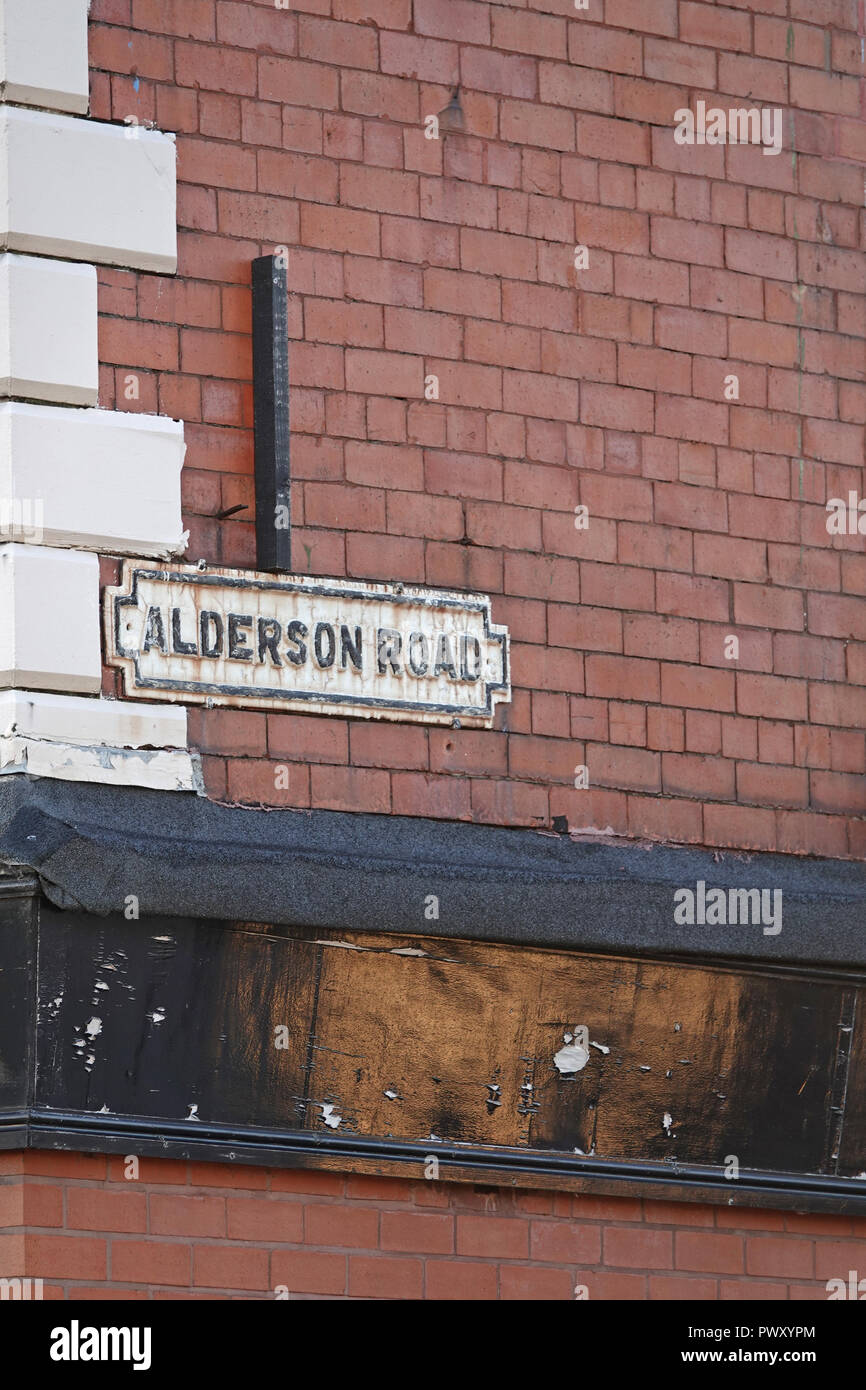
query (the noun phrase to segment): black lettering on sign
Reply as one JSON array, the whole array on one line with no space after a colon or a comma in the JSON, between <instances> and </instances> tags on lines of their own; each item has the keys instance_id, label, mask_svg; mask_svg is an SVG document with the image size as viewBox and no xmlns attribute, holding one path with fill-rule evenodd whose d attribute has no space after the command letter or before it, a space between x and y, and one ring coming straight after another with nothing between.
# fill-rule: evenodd
<instances>
[{"instance_id":1,"label":"black lettering on sign","mask_svg":"<svg viewBox=\"0 0 866 1390\"><path fill-rule=\"evenodd\" d=\"M214 611L208 610L202 610L199 621L201 653L203 657L216 658L222 656L223 649L224 625L222 615ZM211 637L211 626L213 630L213 637Z\"/></svg>"},{"instance_id":2,"label":"black lettering on sign","mask_svg":"<svg viewBox=\"0 0 866 1390\"><path fill-rule=\"evenodd\" d=\"M249 616L229 613L228 618L228 634L229 650L228 655L230 659L242 661L253 661L253 650L244 644L244 638L248 635L240 630L243 628L252 627L253 618Z\"/></svg>"},{"instance_id":3,"label":"black lettering on sign","mask_svg":"<svg viewBox=\"0 0 866 1390\"><path fill-rule=\"evenodd\" d=\"M297 651L287 650L286 654L289 662L293 665L298 666L304 665L307 659L307 643L301 639L308 637L308 630L305 624L298 620L293 620L288 625L286 632L286 641L296 644Z\"/></svg>"},{"instance_id":4,"label":"black lettering on sign","mask_svg":"<svg viewBox=\"0 0 866 1390\"><path fill-rule=\"evenodd\" d=\"M173 607L171 611L172 645L172 653L180 655L198 655L198 648L195 641L185 641L181 634L181 608Z\"/></svg>"},{"instance_id":5,"label":"black lettering on sign","mask_svg":"<svg viewBox=\"0 0 866 1390\"><path fill-rule=\"evenodd\" d=\"M457 671L454 658L452 639L445 633L440 633L437 640L435 661L433 671L434 677L446 670L453 680L457 680Z\"/></svg>"},{"instance_id":6,"label":"black lettering on sign","mask_svg":"<svg viewBox=\"0 0 866 1390\"><path fill-rule=\"evenodd\" d=\"M341 625L340 632L341 654L341 667L346 670L347 662L347 654L351 659L353 664L358 671L362 672L362 630L360 626L355 627L354 642L350 636L349 631L346 625Z\"/></svg>"},{"instance_id":7,"label":"black lettering on sign","mask_svg":"<svg viewBox=\"0 0 866 1390\"><path fill-rule=\"evenodd\" d=\"M398 676L402 674L400 663L400 657L402 642L401 634L395 630L381 627L378 631L377 651L378 669L379 674L386 674L389 664L394 674Z\"/></svg>"},{"instance_id":8,"label":"black lettering on sign","mask_svg":"<svg viewBox=\"0 0 866 1390\"><path fill-rule=\"evenodd\" d=\"M424 676L428 673L429 665L429 644L426 635L420 632L412 632L409 637L407 645L407 665L411 674L419 678Z\"/></svg>"},{"instance_id":9,"label":"black lettering on sign","mask_svg":"<svg viewBox=\"0 0 866 1390\"><path fill-rule=\"evenodd\" d=\"M321 622L316 625L314 636L314 651L318 665L324 669L330 668L334 663L336 652L336 638L334 629L330 624ZM327 649L325 650L323 644L323 637L327 633Z\"/></svg>"},{"instance_id":10,"label":"black lettering on sign","mask_svg":"<svg viewBox=\"0 0 866 1390\"><path fill-rule=\"evenodd\" d=\"M148 610L143 648L145 654L155 647L164 654L168 655L165 629L160 608L156 606L150 606Z\"/></svg>"},{"instance_id":11,"label":"black lettering on sign","mask_svg":"<svg viewBox=\"0 0 866 1390\"><path fill-rule=\"evenodd\" d=\"M481 647L476 637L465 633L460 635L460 655L461 679L470 682L477 681L481 675ZM472 661L470 666L469 650L471 645L472 651Z\"/></svg>"},{"instance_id":12,"label":"black lettering on sign","mask_svg":"<svg viewBox=\"0 0 866 1390\"><path fill-rule=\"evenodd\" d=\"M276 620L259 617L257 625L257 645L259 662L264 662L264 654L266 650L270 653L273 665L278 667L282 665L278 650L278 645L282 632L281 624Z\"/></svg>"}]
</instances>

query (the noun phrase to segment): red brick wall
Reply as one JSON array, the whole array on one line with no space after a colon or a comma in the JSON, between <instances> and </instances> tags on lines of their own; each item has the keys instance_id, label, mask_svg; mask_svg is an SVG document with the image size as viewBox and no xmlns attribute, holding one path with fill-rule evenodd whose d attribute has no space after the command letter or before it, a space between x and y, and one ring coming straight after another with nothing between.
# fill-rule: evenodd
<instances>
[{"instance_id":1,"label":"red brick wall","mask_svg":"<svg viewBox=\"0 0 866 1390\"><path fill-rule=\"evenodd\" d=\"M861 0L733 0L728 7L674 0L591 0L584 14L569 0L294 0L286 11L265 0L94 0L90 36L94 117L153 121L178 135L180 254L178 279L100 271L102 404L181 416L188 424L184 492L191 559L254 566L249 262L280 244L289 246L295 568L318 574L401 580L489 592L513 639L514 699L489 733L242 711L190 714L212 797L246 802L424 815L520 826L548 825L552 817L632 836L846 857L866 854L866 555L862 538L826 534L824 501L865 491L866 384L863 171L865 138ZM785 149L770 158L754 147L677 147L672 113L703 98L710 104L782 107ZM444 108L459 77L465 126L426 141L422 118ZM423 400L426 373L440 377L439 402ZM739 374L740 402L723 399L727 373ZM574 244L589 247L590 269L574 271ZM140 400L123 399L128 373L140 376ZM574 529L575 504L590 507L589 530ZM591 789L574 790L574 767L586 763ZM723 656L726 634L740 637L739 661ZM288 790L275 788L276 764L290 766Z\"/></svg>"},{"instance_id":2,"label":"red brick wall","mask_svg":"<svg viewBox=\"0 0 866 1390\"><path fill-rule=\"evenodd\" d=\"M270 1298L281 1284L294 1296L433 1299L572 1299L577 1284L593 1299L827 1299L826 1282L866 1263L866 1220L526 1191L141 1158L138 1181L124 1179L122 1158L29 1152L0 1154L0 1273L43 1278L45 1298Z\"/></svg>"}]
</instances>

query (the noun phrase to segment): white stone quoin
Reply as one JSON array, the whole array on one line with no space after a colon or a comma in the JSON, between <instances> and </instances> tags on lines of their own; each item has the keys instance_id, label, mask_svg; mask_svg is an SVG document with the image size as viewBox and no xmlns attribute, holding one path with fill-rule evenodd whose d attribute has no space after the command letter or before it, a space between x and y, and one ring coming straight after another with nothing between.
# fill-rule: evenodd
<instances>
[{"instance_id":1,"label":"white stone quoin","mask_svg":"<svg viewBox=\"0 0 866 1390\"><path fill-rule=\"evenodd\" d=\"M0 0L0 100L84 114L89 105L89 82L87 36L87 19L89 0Z\"/></svg>"},{"instance_id":2,"label":"white stone quoin","mask_svg":"<svg viewBox=\"0 0 866 1390\"><path fill-rule=\"evenodd\" d=\"M22 686L39 690L98 693L101 686L101 666L99 604L99 561L95 554L13 543L0 546L0 687Z\"/></svg>"},{"instance_id":3,"label":"white stone quoin","mask_svg":"<svg viewBox=\"0 0 866 1390\"><path fill-rule=\"evenodd\" d=\"M95 410L80 410L9 401L0 403L0 538L33 541L46 545L92 549L103 553L163 557L182 554L186 538L182 530L180 476L185 449L182 424L164 417Z\"/></svg>"},{"instance_id":4,"label":"white stone quoin","mask_svg":"<svg viewBox=\"0 0 866 1390\"><path fill-rule=\"evenodd\" d=\"M146 786L170 790L196 791L199 785L197 768L187 749L187 711L179 706L131 706L124 702L14 689L0 692L0 774L21 772L70 780Z\"/></svg>"},{"instance_id":5,"label":"white stone quoin","mask_svg":"<svg viewBox=\"0 0 866 1390\"><path fill-rule=\"evenodd\" d=\"M127 127L4 105L0 109L0 245L7 249L174 274L177 262L176 205L176 152L174 140L161 133L139 127Z\"/></svg>"},{"instance_id":6,"label":"white stone quoin","mask_svg":"<svg viewBox=\"0 0 866 1390\"><path fill-rule=\"evenodd\" d=\"M89 120L88 0L0 0L0 773L202 792L199 758L188 753L186 711L178 705L138 705L101 697L101 625L98 554L166 558L184 552L179 477L184 456L183 425L171 419L98 409L97 274L93 263L170 275L177 269L175 139L154 130Z\"/></svg>"},{"instance_id":7,"label":"white stone quoin","mask_svg":"<svg viewBox=\"0 0 866 1390\"><path fill-rule=\"evenodd\" d=\"M96 406L98 390L97 303L97 276L94 266L39 257L5 254L0 256L0 396L24 398L80 406Z\"/></svg>"}]
</instances>

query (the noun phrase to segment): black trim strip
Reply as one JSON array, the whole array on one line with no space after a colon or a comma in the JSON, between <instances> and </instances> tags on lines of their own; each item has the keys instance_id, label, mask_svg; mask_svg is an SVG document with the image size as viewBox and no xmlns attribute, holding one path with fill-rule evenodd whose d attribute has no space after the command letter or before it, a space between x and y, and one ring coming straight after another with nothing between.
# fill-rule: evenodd
<instances>
[{"instance_id":1,"label":"black trim strip","mask_svg":"<svg viewBox=\"0 0 866 1390\"><path fill-rule=\"evenodd\" d=\"M866 1212L866 1179L743 1170L736 1181L724 1179L720 1169L685 1164L615 1161L512 1148L493 1149L428 1141L421 1143L378 1138L270 1129L239 1129L212 1124L36 1109L9 1113L0 1119L0 1149L27 1147L95 1152L124 1153L279 1167L300 1167L326 1155L338 1167L354 1161L416 1166L420 1177L429 1156L439 1159L441 1181L453 1180L448 1167L478 1173L478 1181L520 1186L520 1178L560 1179L566 1187L599 1188L601 1184L612 1184L611 1190L622 1192L624 1182L640 1195L661 1195L696 1201L720 1201L733 1206L777 1206L803 1211Z\"/></svg>"}]
</instances>

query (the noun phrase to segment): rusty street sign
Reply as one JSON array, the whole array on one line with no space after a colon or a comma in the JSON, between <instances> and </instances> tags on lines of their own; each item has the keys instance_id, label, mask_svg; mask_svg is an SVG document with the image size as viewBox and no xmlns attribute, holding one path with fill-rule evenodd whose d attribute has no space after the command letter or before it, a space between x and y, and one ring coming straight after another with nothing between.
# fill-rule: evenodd
<instances>
[{"instance_id":1,"label":"rusty street sign","mask_svg":"<svg viewBox=\"0 0 866 1390\"><path fill-rule=\"evenodd\" d=\"M105 590L106 659L123 671L125 697L268 709L283 709L442 724L491 725L497 702L510 700L508 630L491 624L489 597L408 586L177 565L158 569L127 559L120 587Z\"/></svg>"}]
</instances>

